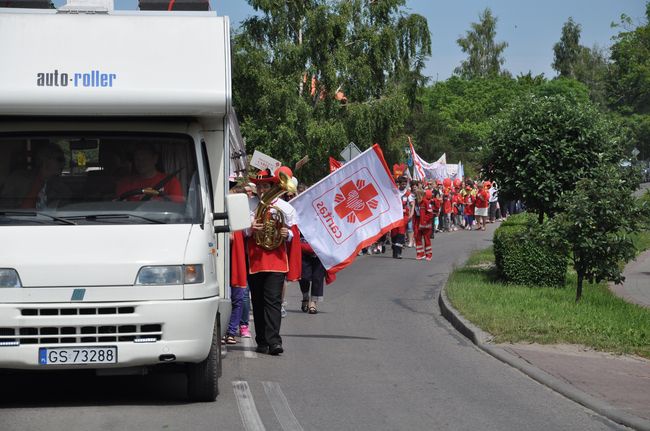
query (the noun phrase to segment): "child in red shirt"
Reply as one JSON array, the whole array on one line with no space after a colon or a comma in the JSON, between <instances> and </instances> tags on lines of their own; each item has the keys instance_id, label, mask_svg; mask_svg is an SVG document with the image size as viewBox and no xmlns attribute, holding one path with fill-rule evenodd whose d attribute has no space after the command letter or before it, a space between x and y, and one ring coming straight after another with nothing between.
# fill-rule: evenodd
<instances>
[{"instance_id":1,"label":"child in red shirt","mask_svg":"<svg viewBox=\"0 0 650 431\"><path fill-rule=\"evenodd\" d=\"M485 226L487 219L487 215L489 204L489 194L488 190L490 186L490 181L485 181L482 187L478 193L477 193L474 213L477 220L477 230L485 230Z\"/></svg>"},{"instance_id":2,"label":"child in red shirt","mask_svg":"<svg viewBox=\"0 0 650 431\"><path fill-rule=\"evenodd\" d=\"M416 259L421 260L426 256L426 260L432 260L432 253L431 236L433 228L433 222L435 215L433 194L431 190L426 190L424 195L419 204L419 214L418 227L416 239L416 250L417 254Z\"/></svg>"},{"instance_id":3,"label":"child in red shirt","mask_svg":"<svg viewBox=\"0 0 650 431\"><path fill-rule=\"evenodd\" d=\"M465 229L470 230L474 221L474 198L472 195L472 186L466 186L466 192L464 200L464 211L465 225Z\"/></svg>"}]
</instances>

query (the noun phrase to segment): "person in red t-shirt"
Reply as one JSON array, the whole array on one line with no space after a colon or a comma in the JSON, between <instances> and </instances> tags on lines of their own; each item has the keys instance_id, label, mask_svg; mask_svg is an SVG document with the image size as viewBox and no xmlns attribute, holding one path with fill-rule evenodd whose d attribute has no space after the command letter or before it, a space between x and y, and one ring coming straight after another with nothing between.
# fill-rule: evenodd
<instances>
[{"instance_id":1,"label":"person in red t-shirt","mask_svg":"<svg viewBox=\"0 0 650 431\"><path fill-rule=\"evenodd\" d=\"M442 216L442 222L441 230L447 231L447 232L451 231L451 221L452 205L451 196L449 190L445 190L443 194L442 203L442 210L441 208Z\"/></svg>"},{"instance_id":2,"label":"person in red t-shirt","mask_svg":"<svg viewBox=\"0 0 650 431\"><path fill-rule=\"evenodd\" d=\"M137 148L133 156L133 166L135 173L117 182L116 191L117 199L121 200L136 201L154 199L170 200L174 202L184 202L185 198L179 181L175 176L166 174L157 170L156 165L158 161L158 155L152 146L145 145Z\"/></svg>"},{"instance_id":3,"label":"person in red t-shirt","mask_svg":"<svg viewBox=\"0 0 650 431\"><path fill-rule=\"evenodd\" d=\"M479 190L476 196L475 211L474 213L477 221L477 230L485 230L485 225L487 220L489 203L489 194L488 190L490 186L490 181L485 181L482 186Z\"/></svg>"},{"instance_id":4,"label":"person in red t-shirt","mask_svg":"<svg viewBox=\"0 0 650 431\"><path fill-rule=\"evenodd\" d=\"M434 212L433 195L431 190L426 190L424 195L419 203L419 211L418 230L416 240L416 259L419 260L426 258L428 260L432 260L432 253L431 236L433 228Z\"/></svg>"},{"instance_id":5,"label":"person in red t-shirt","mask_svg":"<svg viewBox=\"0 0 650 431\"><path fill-rule=\"evenodd\" d=\"M467 185L466 187L464 201L464 211L465 225L465 229L470 230L474 221L474 208L475 200L472 194L473 190L471 186Z\"/></svg>"}]
</instances>

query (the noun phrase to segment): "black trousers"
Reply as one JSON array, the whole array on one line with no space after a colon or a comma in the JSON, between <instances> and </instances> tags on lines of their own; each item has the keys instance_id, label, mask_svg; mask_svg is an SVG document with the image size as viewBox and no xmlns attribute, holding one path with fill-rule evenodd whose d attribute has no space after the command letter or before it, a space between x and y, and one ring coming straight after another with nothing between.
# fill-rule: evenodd
<instances>
[{"instance_id":1,"label":"black trousers","mask_svg":"<svg viewBox=\"0 0 650 431\"><path fill-rule=\"evenodd\" d=\"M251 301L253 309L256 342L258 346L270 346L283 343L280 334L282 293L285 277L285 273L273 272L259 272L261 273L252 274L249 279L250 285Z\"/></svg>"},{"instance_id":2,"label":"black trousers","mask_svg":"<svg viewBox=\"0 0 650 431\"><path fill-rule=\"evenodd\" d=\"M401 256L403 247L405 243L405 234L396 234L391 237L393 254L393 257L400 256Z\"/></svg>"},{"instance_id":3,"label":"black trousers","mask_svg":"<svg viewBox=\"0 0 650 431\"><path fill-rule=\"evenodd\" d=\"M299 282L301 291L303 293L309 293L311 287L311 296L323 297L324 287L324 279L326 274L326 270L317 256L307 256L303 254L302 259L302 274Z\"/></svg>"}]
</instances>

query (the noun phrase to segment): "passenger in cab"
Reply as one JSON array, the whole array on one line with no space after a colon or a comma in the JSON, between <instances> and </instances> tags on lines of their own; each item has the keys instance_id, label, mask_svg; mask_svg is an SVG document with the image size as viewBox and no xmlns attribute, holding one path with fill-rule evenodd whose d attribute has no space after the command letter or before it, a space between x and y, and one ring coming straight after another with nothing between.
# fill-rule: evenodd
<instances>
[{"instance_id":1,"label":"passenger in cab","mask_svg":"<svg viewBox=\"0 0 650 431\"><path fill-rule=\"evenodd\" d=\"M185 198L179 181L174 174L168 174L158 171L157 164L159 159L158 154L152 145L141 145L134 151L133 158L133 166L134 174L128 176L118 181L116 188L116 195L118 200L141 201L153 199L158 200L170 200L174 202L184 202Z\"/></svg>"},{"instance_id":2,"label":"passenger in cab","mask_svg":"<svg viewBox=\"0 0 650 431\"><path fill-rule=\"evenodd\" d=\"M35 169L26 171L15 171L7 178L0 194L0 208L43 209L54 207L64 202L70 198L70 190L62 181L60 177L65 163L64 153L60 146L50 141L35 151Z\"/></svg>"}]
</instances>

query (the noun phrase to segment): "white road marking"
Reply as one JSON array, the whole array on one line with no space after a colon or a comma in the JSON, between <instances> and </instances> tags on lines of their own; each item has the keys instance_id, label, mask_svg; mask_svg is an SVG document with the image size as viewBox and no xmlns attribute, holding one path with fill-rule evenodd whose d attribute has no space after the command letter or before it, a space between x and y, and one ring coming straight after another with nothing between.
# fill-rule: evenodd
<instances>
[{"instance_id":1,"label":"white road marking","mask_svg":"<svg viewBox=\"0 0 650 431\"><path fill-rule=\"evenodd\" d=\"M303 431L303 429L298 422L289 405L287 400L278 383L272 382L262 382L267 396L270 402L276 416L283 430L284 431Z\"/></svg>"},{"instance_id":2,"label":"white road marking","mask_svg":"<svg viewBox=\"0 0 650 431\"><path fill-rule=\"evenodd\" d=\"M265 428L260 417L255 405L253 397L248 384L246 381L233 381L232 383L242 421L244 426L247 431L265 431Z\"/></svg>"},{"instance_id":3,"label":"white road marking","mask_svg":"<svg viewBox=\"0 0 650 431\"><path fill-rule=\"evenodd\" d=\"M257 353L252 350L253 347L252 338L241 338L241 341L244 347L244 356L247 358L256 358L258 357Z\"/></svg>"}]
</instances>

